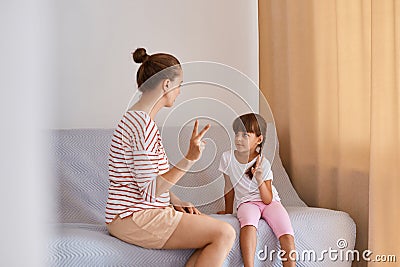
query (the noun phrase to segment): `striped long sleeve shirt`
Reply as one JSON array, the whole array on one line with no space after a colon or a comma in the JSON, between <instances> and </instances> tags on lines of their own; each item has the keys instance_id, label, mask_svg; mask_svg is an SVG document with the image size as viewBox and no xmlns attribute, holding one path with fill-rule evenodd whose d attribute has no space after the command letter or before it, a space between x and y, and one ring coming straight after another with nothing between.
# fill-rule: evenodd
<instances>
[{"instance_id":1,"label":"striped long sleeve shirt","mask_svg":"<svg viewBox=\"0 0 400 267\"><path fill-rule=\"evenodd\" d=\"M160 196L156 197L156 177L168 171L169 167L168 159L161 141L161 137L157 126L147 113L143 111L127 111L122 118L113 134L109 154L109 181L108 198L106 208L106 223L109 223L118 215L122 218L129 216L134 212L146 209L161 208L168 206L170 203L170 197L169 192L162 193Z\"/></svg>"}]
</instances>

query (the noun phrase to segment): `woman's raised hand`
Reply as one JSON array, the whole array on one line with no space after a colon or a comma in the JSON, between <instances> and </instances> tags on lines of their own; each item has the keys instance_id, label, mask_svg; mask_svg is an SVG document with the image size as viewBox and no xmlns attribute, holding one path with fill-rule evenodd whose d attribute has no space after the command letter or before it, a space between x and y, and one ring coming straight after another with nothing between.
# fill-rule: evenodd
<instances>
[{"instance_id":1,"label":"woman's raised hand","mask_svg":"<svg viewBox=\"0 0 400 267\"><path fill-rule=\"evenodd\" d=\"M194 126L192 134L190 141L189 149L186 157L189 161L190 160L194 161L199 160L205 147L205 141L201 140L210 127L210 124L208 124L202 129L200 133L198 133L198 120L196 120Z\"/></svg>"}]
</instances>

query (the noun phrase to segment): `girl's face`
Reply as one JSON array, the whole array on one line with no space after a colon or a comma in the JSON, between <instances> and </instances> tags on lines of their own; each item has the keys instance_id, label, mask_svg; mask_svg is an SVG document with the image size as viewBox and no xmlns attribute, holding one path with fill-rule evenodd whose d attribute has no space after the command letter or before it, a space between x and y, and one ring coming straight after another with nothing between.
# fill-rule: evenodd
<instances>
[{"instance_id":1,"label":"girl's face","mask_svg":"<svg viewBox=\"0 0 400 267\"><path fill-rule=\"evenodd\" d=\"M250 154L255 152L258 145L262 142L263 138L263 136L261 135L257 137L254 133L242 132L240 131L235 134L235 144L236 148L239 153L248 153Z\"/></svg>"}]
</instances>

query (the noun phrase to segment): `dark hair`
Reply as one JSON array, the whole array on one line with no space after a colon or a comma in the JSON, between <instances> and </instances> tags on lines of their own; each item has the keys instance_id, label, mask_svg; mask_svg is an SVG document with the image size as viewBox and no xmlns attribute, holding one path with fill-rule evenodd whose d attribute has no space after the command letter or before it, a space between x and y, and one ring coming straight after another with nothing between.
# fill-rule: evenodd
<instances>
[{"instance_id":1,"label":"dark hair","mask_svg":"<svg viewBox=\"0 0 400 267\"><path fill-rule=\"evenodd\" d=\"M136 76L138 88L142 92L153 89L158 83L164 79L168 79L173 80L178 76L181 69L180 63L177 58L169 54L161 53L150 55L147 54L145 48L137 48L132 54L134 62L141 63ZM150 77L154 77L151 80Z\"/></svg>"},{"instance_id":2,"label":"dark hair","mask_svg":"<svg viewBox=\"0 0 400 267\"><path fill-rule=\"evenodd\" d=\"M254 113L249 113L242 115L235 119L232 126L235 133L242 132L253 133L258 137L263 134L263 141L258 145L259 151L259 155L262 151L262 148L265 142L266 138L267 124L265 120L261 115ZM253 174L251 170L255 166L257 161L244 173L251 179L253 178Z\"/></svg>"}]
</instances>

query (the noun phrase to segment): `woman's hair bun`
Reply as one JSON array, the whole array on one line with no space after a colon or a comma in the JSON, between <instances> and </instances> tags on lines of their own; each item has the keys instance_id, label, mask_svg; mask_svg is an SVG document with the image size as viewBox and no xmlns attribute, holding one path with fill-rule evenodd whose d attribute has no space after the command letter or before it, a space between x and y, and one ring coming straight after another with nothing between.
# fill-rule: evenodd
<instances>
[{"instance_id":1,"label":"woman's hair bun","mask_svg":"<svg viewBox=\"0 0 400 267\"><path fill-rule=\"evenodd\" d=\"M146 52L146 49L142 48L138 48L132 53L134 62L138 63L142 63L148 60L149 56Z\"/></svg>"}]
</instances>

